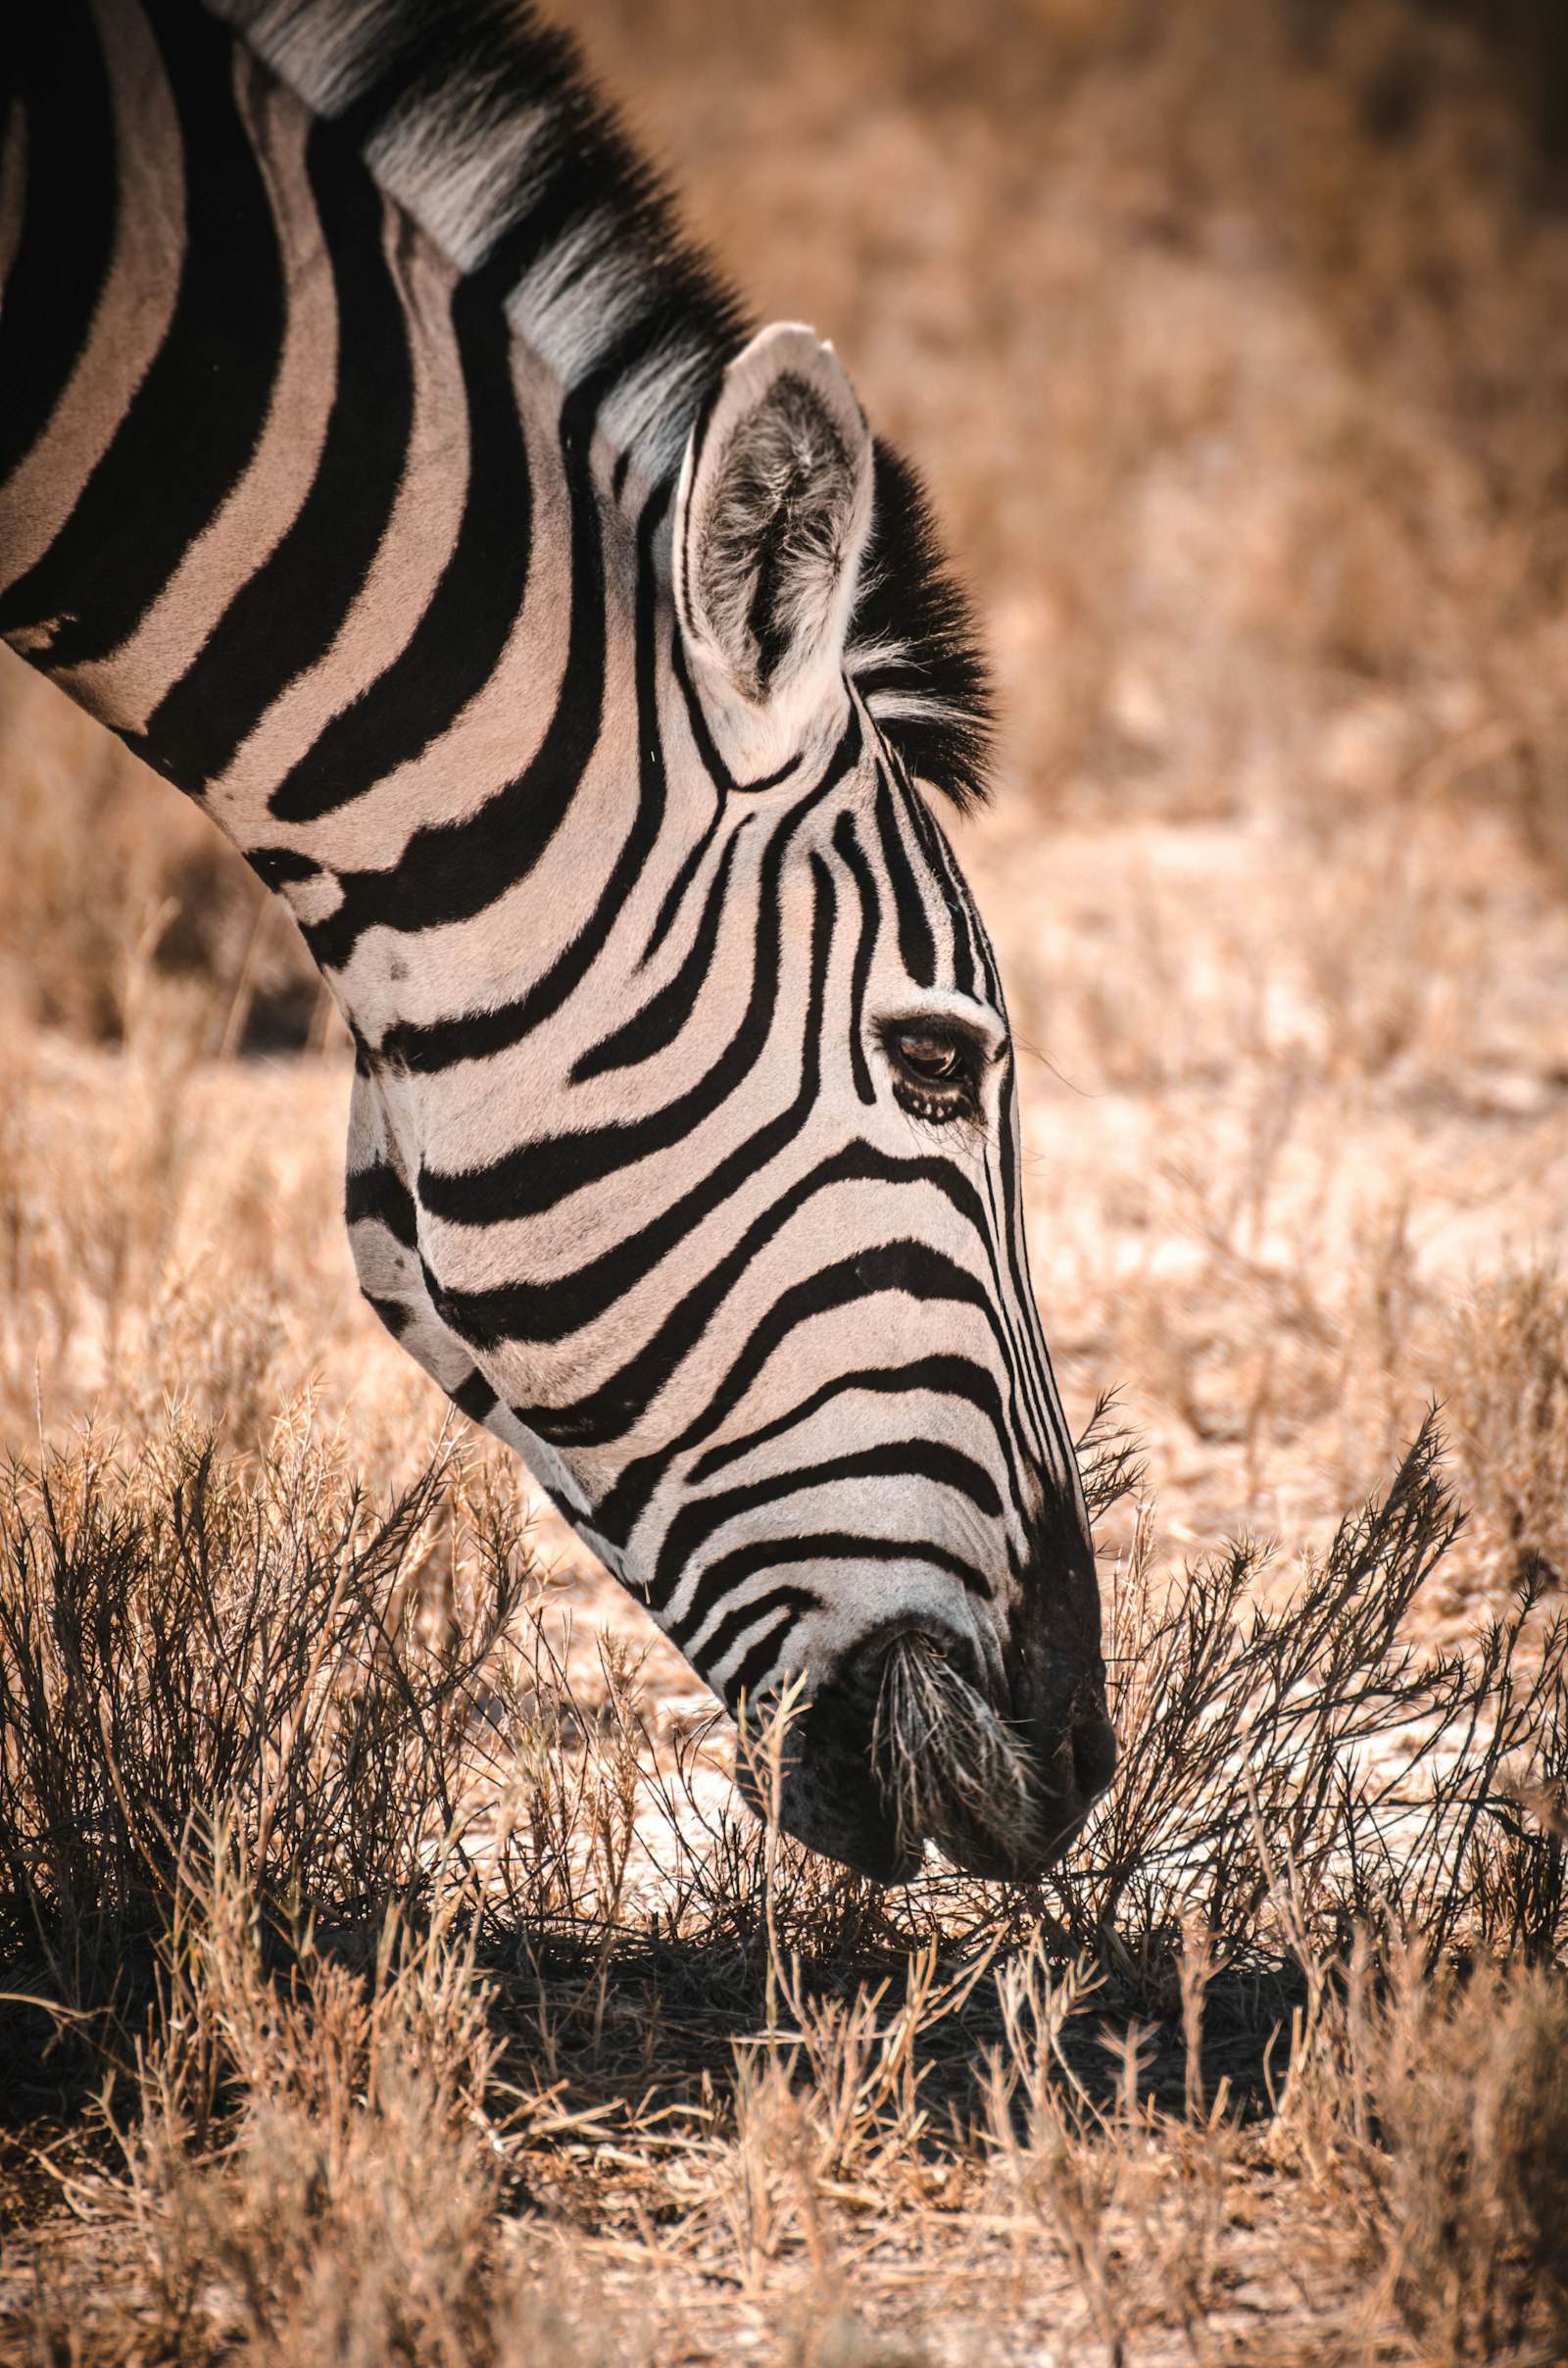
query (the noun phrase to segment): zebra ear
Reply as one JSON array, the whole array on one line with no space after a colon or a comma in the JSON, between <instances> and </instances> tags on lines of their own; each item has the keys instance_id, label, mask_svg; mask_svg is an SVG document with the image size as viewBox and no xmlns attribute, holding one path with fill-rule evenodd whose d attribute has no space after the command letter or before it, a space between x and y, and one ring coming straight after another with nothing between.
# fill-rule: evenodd
<instances>
[{"instance_id":1,"label":"zebra ear","mask_svg":"<svg viewBox=\"0 0 1568 2368\"><path fill-rule=\"evenodd\" d=\"M793 754L814 722L842 712L842 657L871 513L873 470L872 441L856 394L832 348L800 324L776 324L761 331L729 366L687 443L673 525L673 579L679 622L697 687L724 753L750 764Z\"/></svg>"}]
</instances>

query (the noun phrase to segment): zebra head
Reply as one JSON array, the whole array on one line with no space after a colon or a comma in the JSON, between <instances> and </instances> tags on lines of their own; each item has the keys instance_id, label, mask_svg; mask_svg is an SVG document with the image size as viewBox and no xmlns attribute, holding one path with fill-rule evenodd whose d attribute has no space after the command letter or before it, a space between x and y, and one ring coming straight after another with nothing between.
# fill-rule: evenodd
<instances>
[{"instance_id":1,"label":"zebra head","mask_svg":"<svg viewBox=\"0 0 1568 2368\"><path fill-rule=\"evenodd\" d=\"M58 0L24 12L0 123L0 633L194 797L288 902L356 1037L347 1212L362 1287L387 1324L464 1410L514 1445L570 1521L733 1709L755 1711L800 1681L779 1813L805 1843L880 1877L907 1874L930 1834L976 1871L1030 1875L1062 1850L1112 1768L1085 1503L1027 1279L1013 1056L995 959L925 791L972 787L978 666L908 472L876 443L833 352L797 326L753 339L555 32L528 10L411 0ZM886 1782L885 1729L920 1781Z\"/></svg>"},{"instance_id":2,"label":"zebra head","mask_svg":"<svg viewBox=\"0 0 1568 2368\"><path fill-rule=\"evenodd\" d=\"M918 1635L1024 1748L1029 1810L948 1819L944 1845L975 1872L1032 1875L1059 1851L1111 1773L1097 1590L1082 1495L1030 1289L1021 1204L1015 1064L997 963L951 849L886 723L918 709L890 651L864 646L866 572L894 564L888 513L906 496L884 471L843 367L808 329L772 327L724 370L691 431L676 486L640 510L623 608L638 676L638 727L602 743L566 816L558 942L597 949L576 989L501 1050L490 1013L433 1062L415 1029L385 1031L364 1081L361 1159L402 1142L414 1202L403 1258L373 1221L355 1227L368 1288L378 1306L407 1305L413 1256L436 1319L475 1363L454 1395L517 1446L564 1513L733 1711L751 1714L798 1678L807 1702L784 1754L781 1822L811 1847L879 1877L906 1876L919 1850L872 1770L871 1742L890 1649ZM632 877L617 877L595 782L636 768L649 842Z\"/></svg>"}]
</instances>

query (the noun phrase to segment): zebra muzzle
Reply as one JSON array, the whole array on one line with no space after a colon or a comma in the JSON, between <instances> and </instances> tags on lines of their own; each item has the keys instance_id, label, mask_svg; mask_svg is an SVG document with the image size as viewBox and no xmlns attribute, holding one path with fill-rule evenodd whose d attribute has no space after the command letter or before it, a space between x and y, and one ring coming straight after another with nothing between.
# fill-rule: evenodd
<instances>
[{"instance_id":1,"label":"zebra muzzle","mask_svg":"<svg viewBox=\"0 0 1568 2368\"><path fill-rule=\"evenodd\" d=\"M736 1784L750 1807L814 1849L883 1882L906 1882L918 1869L929 1842L965 1872L996 1879L1033 1880L1068 1846L1109 1771L1085 1783L1078 1729L1065 1730L1046 1759L1030 1737L998 1713L959 1664L961 1654L953 1642L915 1628L896 1634L798 1702L782 1707L778 1699L742 1708L736 1757Z\"/></svg>"},{"instance_id":2,"label":"zebra muzzle","mask_svg":"<svg viewBox=\"0 0 1568 2368\"><path fill-rule=\"evenodd\" d=\"M871 1733L871 1771L892 1818L899 1852L916 1854L929 1841L959 1865L979 1873L1034 1871L1049 1852L1053 1826L1038 1776L1023 1739L991 1706L932 1637L912 1630L894 1639L884 1665Z\"/></svg>"}]
</instances>

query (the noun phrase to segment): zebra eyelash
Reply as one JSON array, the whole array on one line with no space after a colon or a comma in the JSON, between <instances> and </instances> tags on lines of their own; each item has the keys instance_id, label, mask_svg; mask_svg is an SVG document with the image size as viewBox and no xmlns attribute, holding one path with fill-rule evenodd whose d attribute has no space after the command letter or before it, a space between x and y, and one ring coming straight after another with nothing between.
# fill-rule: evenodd
<instances>
[{"instance_id":1,"label":"zebra eyelash","mask_svg":"<svg viewBox=\"0 0 1568 2368\"><path fill-rule=\"evenodd\" d=\"M930 1124L945 1125L965 1122L974 1124L980 1113L973 1108L949 1104L902 1085L895 1085L895 1097L901 1107L910 1115Z\"/></svg>"}]
</instances>

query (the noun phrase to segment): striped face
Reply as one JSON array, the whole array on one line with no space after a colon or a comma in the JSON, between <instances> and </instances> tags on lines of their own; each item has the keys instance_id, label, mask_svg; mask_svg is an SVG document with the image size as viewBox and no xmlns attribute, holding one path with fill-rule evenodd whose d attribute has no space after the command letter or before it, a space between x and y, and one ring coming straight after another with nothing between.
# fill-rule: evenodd
<instances>
[{"instance_id":1,"label":"striped face","mask_svg":"<svg viewBox=\"0 0 1568 2368\"><path fill-rule=\"evenodd\" d=\"M349 1208L367 1293L458 1400L515 1445L569 1518L732 1709L805 1674L809 1698L783 1801L784 1822L814 1847L881 1876L909 1871L869 1768L881 1662L899 1634L926 1635L1032 1746L1047 1812L1028 1851L996 1835L972 1853L982 1872L1032 1872L1073 1829L1109 1773L1096 1587L1076 1471L1030 1292L1022 1221L1014 1063L995 960L945 837L842 663L845 626L870 508L871 450L857 402L831 353L803 330L772 330L747 349L695 431L671 518L656 500L643 521L643 728L600 750L611 799L616 767L638 766L662 825L635 883L607 911L600 837L578 841L598 902L575 907L599 948L575 992L501 1050L481 1020L432 1055L423 1031L388 1026L361 1065ZM420 940L398 939L400 964L418 962Z\"/></svg>"}]
</instances>

